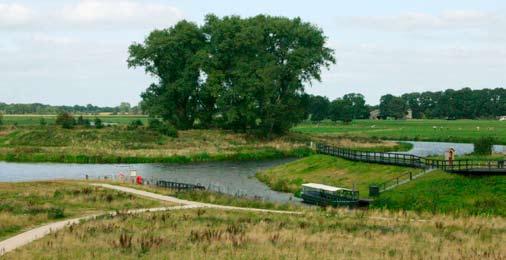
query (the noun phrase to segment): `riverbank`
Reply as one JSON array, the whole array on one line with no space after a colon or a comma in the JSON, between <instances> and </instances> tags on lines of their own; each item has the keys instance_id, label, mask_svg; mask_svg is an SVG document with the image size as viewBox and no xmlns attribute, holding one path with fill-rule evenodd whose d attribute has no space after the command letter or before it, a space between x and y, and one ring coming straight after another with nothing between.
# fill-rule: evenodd
<instances>
[{"instance_id":1,"label":"riverbank","mask_svg":"<svg viewBox=\"0 0 506 260\"><path fill-rule=\"evenodd\" d=\"M446 173L438 170L427 174L413 181L381 194L371 205L374 208L380 208L392 210L406 210L420 212L428 212L434 214L440 214L484 216L499 216L506 217L506 178L503 176L492 176L470 177L459 175Z\"/></svg>"},{"instance_id":2,"label":"riverbank","mask_svg":"<svg viewBox=\"0 0 506 260\"><path fill-rule=\"evenodd\" d=\"M368 186L373 183L381 183L412 171L413 175L422 171L414 168L359 162L351 161L331 156L323 155L313 155L308 157L274 167L257 173L257 178L274 190L299 194L302 183L318 183L352 189L353 187L360 192L360 198L368 198Z\"/></svg>"},{"instance_id":3,"label":"riverbank","mask_svg":"<svg viewBox=\"0 0 506 260\"><path fill-rule=\"evenodd\" d=\"M262 139L242 134L219 130L196 130L180 131L177 138L167 137L143 128L133 130L129 130L124 126L110 127L103 129L93 129L81 128L69 130L53 126L33 127L5 127L0 133L0 161L15 162L50 162L73 163L182 163L220 161L240 161L273 159L295 157L303 157L313 154L308 145L312 142L326 142L330 144L357 149L372 149L380 151L404 150L409 149L409 145L364 138L351 139L319 136L315 137L309 135L292 133L287 135L271 139Z\"/></svg>"}]
</instances>

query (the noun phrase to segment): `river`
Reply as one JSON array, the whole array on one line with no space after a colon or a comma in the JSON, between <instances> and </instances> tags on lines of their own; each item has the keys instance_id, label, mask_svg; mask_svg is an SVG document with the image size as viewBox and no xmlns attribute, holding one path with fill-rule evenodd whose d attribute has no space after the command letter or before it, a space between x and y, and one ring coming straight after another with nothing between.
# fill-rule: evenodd
<instances>
[{"instance_id":1,"label":"river","mask_svg":"<svg viewBox=\"0 0 506 260\"><path fill-rule=\"evenodd\" d=\"M155 179L160 179L185 183L200 184L211 190L234 195L246 195L250 197L258 197L266 200L284 202L293 200L292 194L273 191L269 187L257 180L255 173L262 170L291 161L292 159L277 160L236 162L216 162L185 164L76 164L50 163L20 163L0 162L0 182L11 182L45 180L64 179L84 179L87 174L91 178L96 178L100 176L112 176L121 173L127 175L134 170L146 180Z\"/></svg>"}]
</instances>

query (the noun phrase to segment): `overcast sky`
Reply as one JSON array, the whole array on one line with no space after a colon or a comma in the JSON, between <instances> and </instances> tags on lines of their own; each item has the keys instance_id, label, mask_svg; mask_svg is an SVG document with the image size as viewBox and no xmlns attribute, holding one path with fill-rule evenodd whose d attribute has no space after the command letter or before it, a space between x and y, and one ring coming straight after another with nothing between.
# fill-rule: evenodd
<instances>
[{"instance_id":1,"label":"overcast sky","mask_svg":"<svg viewBox=\"0 0 506 260\"><path fill-rule=\"evenodd\" d=\"M140 100L139 94L154 80L139 70L128 69L126 63L128 46L133 42L141 42L152 29L169 27L181 19L202 23L205 14L253 16L259 13L301 18L322 27L329 39L328 44L334 49L338 63L323 74L322 81L307 87L307 92L327 96L332 99L351 92L363 93L370 104L377 104L381 95L430 90L435 91L450 88L458 89L463 87L480 88L506 87L506 0L381 0L330 1L310 0L270 0L240 1L218 0L208 1L186 0L124 0L8 1L0 0L0 102L15 103L79 104L116 105L123 101L135 104Z\"/></svg>"}]
</instances>

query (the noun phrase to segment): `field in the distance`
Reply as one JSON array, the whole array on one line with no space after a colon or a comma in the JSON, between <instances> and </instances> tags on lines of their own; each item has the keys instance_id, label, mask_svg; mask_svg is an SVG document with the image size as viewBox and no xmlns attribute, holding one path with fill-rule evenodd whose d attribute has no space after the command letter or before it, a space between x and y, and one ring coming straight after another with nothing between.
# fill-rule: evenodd
<instances>
[{"instance_id":1,"label":"field in the distance","mask_svg":"<svg viewBox=\"0 0 506 260\"><path fill-rule=\"evenodd\" d=\"M48 124L54 124L56 119L56 115L3 115L3 121L5 125L13 125L15 124L19 126L35 126L39 125L42 118ZM101 119L104 123L123 124L125 125L129 123L134 120L140 120L147 125L148 117L144 115L83 115L83 118L88 119L92 121L97 117ZM76 118L80 115L74 115Z\"/></svg>"},{"instance_id":2,"label":"field in the distance","mask_svg":"<svg viewBox=\"0 0 506 260\"><path fill-rule=\"evenodd\" d=\"M506 121L490 120L356 120L349 124L337 123L301 124L293 128L292 131L320 135L331 135L361 137L376 138L394 140L429 141L456 142L462 142L471 143L478 138L485 136L491 136L497 138L497 144L506 144Z\"/></svg>"}]
</instances>

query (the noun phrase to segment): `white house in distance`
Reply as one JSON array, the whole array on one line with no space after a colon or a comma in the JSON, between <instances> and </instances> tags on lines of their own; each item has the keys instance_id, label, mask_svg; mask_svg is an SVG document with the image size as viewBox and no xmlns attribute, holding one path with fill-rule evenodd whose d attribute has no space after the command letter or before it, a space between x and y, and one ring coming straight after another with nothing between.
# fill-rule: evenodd
<instances>
[{"instance_id":1,"label":"white house in distance","mask_svg":"<svg viewBox=\"0 0 506 260\"><path fill-rule=\"evenodd\" d=\"M500 121L506 121L506 115L504 116L499 116L498 119Z\"/></svg>"}]
</instances>

